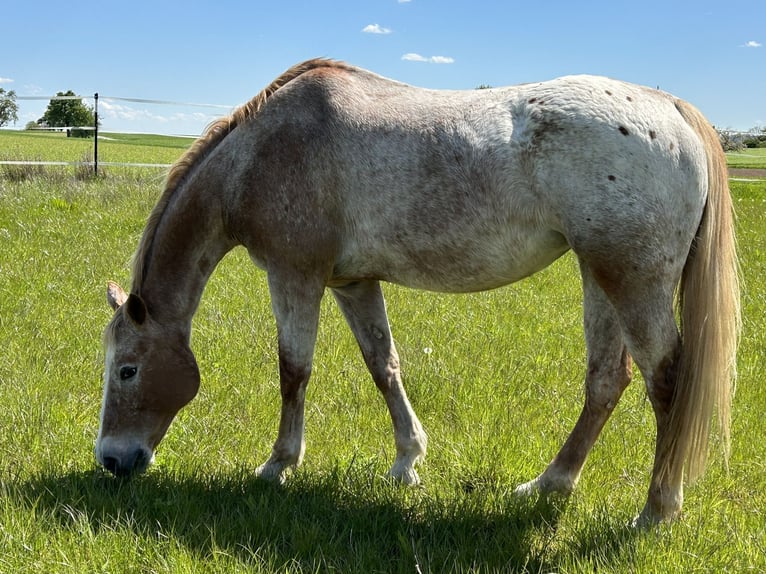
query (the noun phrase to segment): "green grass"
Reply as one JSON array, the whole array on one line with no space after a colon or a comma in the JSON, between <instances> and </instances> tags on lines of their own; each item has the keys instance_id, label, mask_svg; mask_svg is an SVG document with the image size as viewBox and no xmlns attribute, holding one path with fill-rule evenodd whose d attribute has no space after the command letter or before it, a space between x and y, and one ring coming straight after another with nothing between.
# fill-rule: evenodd
<instances>
[{"instance_id":1,"label":"green grass","mask_svg":"<svg viewBox=\"0 0 766 574\"><path fill-rule=\"evenodd\" d=\"M10 130L0 130L0 160L62 161L71 162L81 161L86 157L90 160L93 156L94 142L93 138L68 138L62 133L14 131ZM99 139L99 162L171 164L194 142L189 138L140 134L122 134L102 133Z\"/></svg>"},{"instance_id":2,"label":"green grass","mask_svg":"<svg viewBox=\"0 0 766 574\"><path fill-rule=\"evenodd\" d=\"M730 152L726 154L729 167L738 168L761 169L766 169L766 148L757 148L753 149L747 149L740 152Z\"/></svg>"},{"instance_id":3,"label":"green grass","mask_svg":"<svg viewBox=\"0 0 766 574\"><path fill-rule=\"evenodd\" d=\"M208 285L195 320L192 343L204 378L200 394L175 420L149 473L132 481L118 481L97 468L92 455L101 397L101 331L111 315L104 298L107 279L129 283L129 261L161 184L153 171L144 176L114 175L98 181L78 181L70 177L41 177L15 182L0 177L0 547L0 572L417 572L737 572L766 570L766 437L762 420L766 398L761 357L766 344L766 246L763 242L766 183L734 183L744 284L744 331L733 420L733 453L727 473L716 450L708 474L687 490L684 517L673 525L638 534L625 526L644 503L653 453L653 416L639 377L630 386L590 457L577 492L568 501L543 505L514 498L512 488L540 472L562 443L580 411L585 360L581 320L581 295L575 260L567 255L541 274L506 289L466 296L436 295L386 285L385 291L410 398L430 437L429 454L421 468L422 488L398 488L382 478L394 458L393 437L385 406L365 370L357 347L330 297L325 301L313 376L307 399L307 450L305 463L283 487L254 480L251 472L268 456L276 431L279 404L275 333L264 277L239 248L226 257Z\"/></svg>"}]
</instances>

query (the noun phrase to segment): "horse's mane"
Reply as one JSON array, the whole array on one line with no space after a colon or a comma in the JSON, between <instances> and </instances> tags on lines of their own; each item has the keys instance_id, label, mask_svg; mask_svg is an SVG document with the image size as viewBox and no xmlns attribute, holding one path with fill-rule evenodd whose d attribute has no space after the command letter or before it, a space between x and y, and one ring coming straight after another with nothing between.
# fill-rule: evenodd
<instances>
[{"instance_id":1,"label":"horse's mane","mask_svg":"<svg viewBox=\"0 0 766 574\"><path fill-rule=\"evenodd\" d=\"M133 260L133 292L139 293L145 275L147 258L152 246L155 234L164 213L174 194L194 166L205 157L230 133L238 126L256 115L271 96L287 83L312 70L319 68L328 68L351 69L348 65L339 61L322 58L315 58L293 66L283 73L249 101L236 109L231 115L219 119L211 123L204 132L169 170L163 193L151 213Z\"/></svg>"}]
</instances>

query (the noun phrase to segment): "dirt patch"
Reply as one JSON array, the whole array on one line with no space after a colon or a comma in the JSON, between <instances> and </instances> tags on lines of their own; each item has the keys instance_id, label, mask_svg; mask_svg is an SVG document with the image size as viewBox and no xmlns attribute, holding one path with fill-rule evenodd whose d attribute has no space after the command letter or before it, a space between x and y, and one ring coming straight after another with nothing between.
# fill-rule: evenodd
<instances>
[{"instance_id":1,"label":"dirt patch","mask_svg":"<svg viewBox=\"0 0 766 574\"><path fill-rule=\"evenodd\" d=\"M756 169L734 168L729 168L729 176L733 178L754 179L766 179L766 169Z\"/></svg>"}]
</instances>

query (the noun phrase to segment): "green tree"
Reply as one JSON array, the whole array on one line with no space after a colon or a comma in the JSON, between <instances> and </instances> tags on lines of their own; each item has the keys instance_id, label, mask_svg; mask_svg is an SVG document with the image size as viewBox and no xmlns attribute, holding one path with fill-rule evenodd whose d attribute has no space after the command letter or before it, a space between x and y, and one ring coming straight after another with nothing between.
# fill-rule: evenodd
<instances>
[{"instance_id":1,"label":"green tree","mask_svg":"<svg viewBox=\"0 0 766 574\"><path fill-rule=\"evenodd\" d=\"M16 101L16 95L14 90L8 91L0 87L0 127L4 126L12 122L15 123L18 119L18 107Z\"/></svg>"},{"instance_id":2,"label":"green tree","mask_svg":"<svg viewBox=\"0 0 766 574\"><path fill-rule=\"evenodd\" d=\"M94 122L94 111L92 107L85 105L81 99L75 97L75 93L70 90L66 92L58 92L56 96L70 99L51 99L44 114L37 122L40 125L45 125L49 127L70 127L93 126Z\"/></svg>"}]
</instances>

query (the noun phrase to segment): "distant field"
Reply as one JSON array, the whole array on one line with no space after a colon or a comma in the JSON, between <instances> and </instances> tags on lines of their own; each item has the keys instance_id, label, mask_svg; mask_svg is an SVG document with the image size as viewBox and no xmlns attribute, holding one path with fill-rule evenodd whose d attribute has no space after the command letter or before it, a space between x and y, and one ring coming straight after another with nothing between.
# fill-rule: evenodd
<instances>
[{"instance_id":1,"label":"distant field","mask_svg":"<svg viewBox=\"0 0 766 574\"><path fill-rule=\"evenodd\" d=\"M93 158L94 139L69 138L63 133L33 132L6 130L0 130L0 160L57 161L65 161L69 162L82 161L86 158ZM99 138L99 162L147 163L168 164L173 163L194 140L190 138L140 134L120 134L102 133Z\"/></svg>"},{"instance_id":2,"label":"distant field","mask_svg":"<svg viewBox=\"0 0 766 574\"><path fill-rule=\"evenodd\" d=\"M754 149L749 149L739 152L731 152L726 154L729 167L734 168L757 169L766 169L766 148L758 148Z\"/></svg>"}]
</instances>

